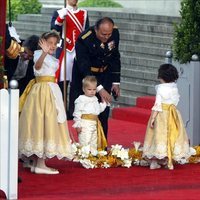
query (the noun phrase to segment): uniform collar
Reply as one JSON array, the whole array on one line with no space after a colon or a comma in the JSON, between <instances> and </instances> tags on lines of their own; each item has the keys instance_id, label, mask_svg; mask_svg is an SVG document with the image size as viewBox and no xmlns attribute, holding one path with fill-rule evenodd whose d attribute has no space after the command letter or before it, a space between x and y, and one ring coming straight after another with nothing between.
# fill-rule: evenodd
<instances>
[{"instance_id":1,"label":"uniform collar","mask_svg":"<svg viewBox=\"0 0 200 200\"><path fill-rule=\"evenodd\" d=\"M77 6L75 7L68 5L67 4L67 9L69 9L71 11L75 11L79 8Z\"/></svg>"}]
</instances>

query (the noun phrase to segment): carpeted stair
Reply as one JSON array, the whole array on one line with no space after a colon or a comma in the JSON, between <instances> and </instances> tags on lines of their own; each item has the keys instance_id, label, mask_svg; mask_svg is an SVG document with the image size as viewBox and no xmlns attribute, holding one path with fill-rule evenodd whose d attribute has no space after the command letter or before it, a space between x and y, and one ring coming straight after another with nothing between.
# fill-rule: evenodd
<instances>
[{"instance_id":1,"label":"carpeted stair","mask_svg":"<svg viewBox=\"0 0 200 200\"><path fill-rule=\"evenodd\" d=\"M112 118L115 119L127 121L136 123L147 124L149 117L151 113L151 109L153 105L155 100L155 96L141 96L136 99L136 106L132 107L125 107L113 108L112 113Z\"/></svg>"}]
</instances>

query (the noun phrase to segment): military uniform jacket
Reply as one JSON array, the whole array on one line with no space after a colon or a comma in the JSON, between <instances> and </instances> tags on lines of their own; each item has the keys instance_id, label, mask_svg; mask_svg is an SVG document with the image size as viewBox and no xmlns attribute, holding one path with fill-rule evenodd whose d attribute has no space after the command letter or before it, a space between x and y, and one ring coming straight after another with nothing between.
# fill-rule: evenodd
<instances>
[{"instance_id":1,"label":"military uniform jacket","mask_svg":"<svg viewBox=\"0 0 200 200\"><path fill-rule=\"evenodd\" d=\"M84 77L88 75L93 75L97 77L98 85L102 85L109 93L112 86L112 83L116 82L120 83L120 69L121 71L120 54L118 49L119 43L119 32L117 28L114 28L113 32L107 43L102 43L96 36L95 32L94 27L92 27L81 34L77 40L75 48L76 52L76 56L73 69L72 78L72 83L77 89L77 87Z\"/></svg>"},{"instance_id":2,"label":"military uniform jacket","mask_svg":"<svg viewBox=\"0 0 200 200\"><path fill-rule=\"evenodd\" d=\"M89 21L87 13L87 11L83 9L78 9L74 11L71 10L67 7L54 12L51 22L51 29L54 29L60 32L62 39L64 38L64 34L63 27L64 18L60 17L64 9L67 10L64 12L67 12L66 19L66 50L70 52L74 50L75 44L76 41L81 32L85 30L85 29L89 27ZM61 46L63 47L64 43L63 45L64 40L63 39L62 42Z\"/></svg>"}]
</instances>

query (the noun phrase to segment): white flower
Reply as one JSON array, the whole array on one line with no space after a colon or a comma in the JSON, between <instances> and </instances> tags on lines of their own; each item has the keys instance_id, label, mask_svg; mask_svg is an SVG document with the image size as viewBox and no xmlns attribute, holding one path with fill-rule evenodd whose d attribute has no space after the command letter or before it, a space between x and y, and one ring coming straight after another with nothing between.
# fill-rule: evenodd
<instances>
[{"instance_id":1,"label":"white flower","mask_svg":"<svg viewBox=\"0 0 200 200\"><path fill-rule=\"evenodd\" d=\"M122 159L123 160L130 158L129 157L128 153L129 149L126 149L122 148L122 149L118 151L117 156L117 157Z\"/></svg>"},{"instance_id":2,"label":"white flower","mask_svg":"<svg viewBox=\"0 0 200 200\"><path fill-rule=\"evenodd\" d=\"M93 168L96 166L88 159L82 159L84 160L80 160L80 162L84 168L85 167L87 169Z\"/></svg>"},{"instance_id":3,"label":"white flower","mask_svg":"<svg viewBox=\"0 0 200 200\"><path fill-rule=\"evenodd\" d=\"M196 150L192 147L189 148L190 154L191 155L196 155Z\"/></svg>"},{"instance_id":4,"label":"white flower","mask_svg":"<svg viewBox=\"0 0 200 200\"><path fill-rule=\"evenodd\" d=\"M73 162L80 162L81 159L77 156L76 155L73 159Z\"/></svg>"},{"instance_id":5,"label":"white flower","mask_svg":"<svg viewBox=\"0 0 200 200\"><path fill-rule=\"evenodd\" d=\"M115 144L117 145L111 145L112 148L111 147L111 151L113 149L118 149L119 151L122 147L122 145Z\"/></svg>"},{"instance_id":6,"label":"white flower","mask_svg":"<svg viewBox=\"0 0 200 200\"><path fill-rule=\"evenodd\" d=\"M117 144L115 145L111 145L112 148L111 149L112 155L117 156L119 151L121 150L122 146L123 145L119 145Z\"/></svg>"},{"instance_id":7,"label":"white flower","mask_svg":"<svg viewBox=\"0 0 200 200\"><path fill-rule=\"evenodd\" d=\"M184 164L188 163L187 159L183 158L181 158L178 162L178 163L183 165Z\"/></svg>"},{"instance_id":8,"label":"white flower","mask_svg":"<svg viewBox=\"0 0 200 200\"><path fill-rule=\"evenodd\" d=\"M141 162L137 159L134 160L134 165L139 165L140 163Z\"/></svg>"},{"instance_id":9,"label":"white flower","mask_svg":"<svg viewBox=\"0 0 200 200\"><path fill-rule=\"evenodd\" d=\"M104 162L103 165L104 168L110 168L110 165L106 162Z\"/></svg>"},{"instance_id":10,"label":"white flower","mask_svg":"<svg viewBox=\"0 0 200 200\"><path fill-rule=\"evenodd\" d=\"M123 166L129 168L132 166L132 159L126 159L122 162L124 162Z\"/></svg>"},{"instance_id":11,"label":"white flower","mask_svg":"<svg viewBox=\"0 0 200 200\"><path fill-rule=\"evenodd\" d=\"M91 151L92 156L97 156L98 152L97 150L92 148Z\"/></svg>"},{"instance_id":12,"label":"white flower","mask_svg":"<svg viewBox=\"0 0 200 200\"><path fill-rule=\"evenodd\" d=\"M72 155L76 155L78 148L77 147L77 143L73 143L71 147Z\"/></svg>"},{"instance_id":13,"label":"white flower","mask_svg":"<svg viewBox=\"0 0 200 200\"><path fill-rule=\"evenodd\" d=\"M101 156L103 156L107 155L107 151L100 151L97 153Z\"/></svg>"},{"instance_id":14,"label":"white flower","mask_svg":"<svg viewBox=\"0 0 200 200\"><path fill-rule=\"evenodd\" d=\"M135 140L132 144L134 145L136 151L138 151L141 144L141 142L136 142Z\"/></svg>"},{"instance_id":15,"label":"white flower","mask_svg":"<svg viewBox=\"0 0 200 200\"><path fill-rule=\"evenodd\" d=\"M85 145L87 146L84 146L80 149L79 154L82 158L88 158L88 157L90 153L90 145Z\"/></svg>"}]
</instances>

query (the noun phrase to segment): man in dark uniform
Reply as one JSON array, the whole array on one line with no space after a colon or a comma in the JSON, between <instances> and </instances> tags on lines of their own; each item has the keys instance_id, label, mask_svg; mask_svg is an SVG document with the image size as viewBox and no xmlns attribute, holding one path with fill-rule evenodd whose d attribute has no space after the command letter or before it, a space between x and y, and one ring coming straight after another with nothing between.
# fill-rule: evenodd
<instances>
[{"instance_id":1,"label":"man in dark uniform","mask_svg":"<svg viewBox=\"0 0 200 200\"><path fill-rule=\"evenodd\" d=\"M8 27L8 25L6 25L6 47L5 64L4 62L8 82L10 82L10 80L14 79L18 81L20 94L21 95L26 87L30 80L34 78L33 66L34 64L33 59L33 55L34 51L38 48L39 37L35 35L33 35L29 37L21 44L20 42L20 44L14 39L16 38L11 37Z\"/></svg>"},{"instance_id":2,"label":"man in dark uniform","mask_svg":"<svg viewBox=\"0 0 200 200\"><path fill-rule=\"evenodd\" d=\"M76 53L76 57L74 63L72 74L72 80L70 90L70 101L69 107L70 115L73 116L74 106L74 101L79 95L83 94L82 89L82 80L85 76L89 75L93 75L97 78L98 84L97 90L98 94L97 95L100 101L102 100L108 103L112 102L111 101L111 91L115 93L118 97L120 93L119 82L120 84L120 73L121 69L120 54L118 49L119 43L119 33L118 29L114 25L112 18L104 17L96 22L95 26L90 28L82 33L79 37L76 43L75 47ZM100 114L99 118L102 124L105 135L107 139L108 122L109 112L109 107L107 107L104 112Z\"/></svg>"}]
</instances>

